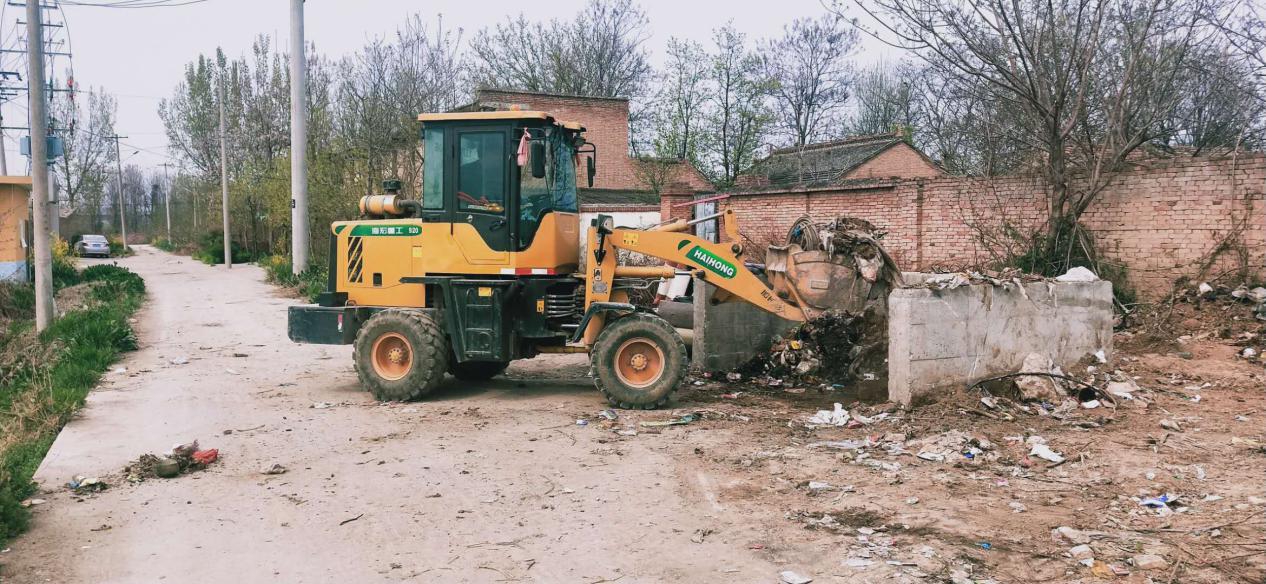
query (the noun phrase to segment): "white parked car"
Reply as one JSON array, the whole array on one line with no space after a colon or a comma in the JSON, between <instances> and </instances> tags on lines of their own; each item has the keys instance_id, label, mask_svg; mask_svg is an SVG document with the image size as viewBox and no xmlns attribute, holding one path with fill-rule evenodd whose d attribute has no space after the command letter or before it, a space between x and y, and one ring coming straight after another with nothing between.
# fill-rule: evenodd
<instances>
[{"instance_id":1,"label":"white parked car","mask_svg":"<svg viewBox=\"0 0 1266 584\"><path fill-rule=\"evenodd\" d=\"M79 241L75 243L74 250L75 254L81 257L94 256L109 258L111 254L109 243L106 237L101 235L84 235Z\"/></svg>"}]
</instances>

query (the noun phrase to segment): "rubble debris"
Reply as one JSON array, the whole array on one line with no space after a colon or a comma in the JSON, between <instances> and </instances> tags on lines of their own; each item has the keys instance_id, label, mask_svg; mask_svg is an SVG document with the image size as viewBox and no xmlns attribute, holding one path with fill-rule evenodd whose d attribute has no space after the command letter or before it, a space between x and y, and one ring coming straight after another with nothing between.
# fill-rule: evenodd
<instances>
[{"instance_id":1,"label":"rubble debris","mask_svg":"<svg viewBox=\"0 0 1266 584\"><path fill-rule=\"evenodd\" d=\"M1057 402L1063 400L1063 393L1061 389L1052 378L1045 376L1026 375L1017 377L1013 381L1022 401L1034 401ZM1055 373L1055 368L1050 358L1038 353L1030 353L1025 358L1020 369L1020 373Z\"/></svg>"},{"instance_id":2,"label":"rubble debris","mask_svg":"<svg viewBox=\"0 0 1266 584\"><path fill-rule=\"evenodd\" d=\"M1067 526L1061 526L1052 530L1052 537L1058 541L1061 538L1070 543L1079 545L1083 544L1087 544L1091 542L1091 537L1089 533Z\"/></svg>"},{"instance_id":3,"label":"rubble debris","mask_svg":"<svg viewBox=\"0 0 1266 584\"><path fill-rule=\"evenodd\" d=\"M1175 432L1183 432L1183 429L1178 421L1171 419L1160 419L1159 425L1164 429L1169 430Z\"/></svg>"},{"instance_id":4,"label":"rubble debris","mask_svg":"<svg viewBox=\"0 0 1266 584\"><path fill-rule=\"evenodd\" d=\"M1156 570L1162 570L1169 567L1168 563L1162 556L1151 554L1143 554L1134 556L1131 560L1136 568L1147 571Z\"/></svg>"},{"instance_id":5,"label":"rubble debris","mask_svg":"<svg viewBox=\"0 0 1266 584\"><path fill-rule=\"evenodd\" d=\"M1087 559L1091 559L1094 557L1094 553L1091 547L1085 544L1081 544L1069 549L1069 553L1072 558L1079 561Z\"/></svg>"},{"instance_id":6,"label":"rubble debris","mask_svg":"<svg viewBox=\"0 0 1266 584\"><path fill-rule=\"evenodd\" d=\"M167 457L162 457L153 463L153 473L160 478L171 478L177 476L180 471L180 467L179 462L175 459Z\"/></svg>"}]
</instances>

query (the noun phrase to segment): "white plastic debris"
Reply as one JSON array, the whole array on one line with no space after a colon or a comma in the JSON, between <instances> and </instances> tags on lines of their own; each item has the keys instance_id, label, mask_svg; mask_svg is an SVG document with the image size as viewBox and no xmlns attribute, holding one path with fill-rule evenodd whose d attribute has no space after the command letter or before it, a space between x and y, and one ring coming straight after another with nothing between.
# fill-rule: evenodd
<instances>
[{"instance_id":1,"label":"white plastic debris","mask_svg":"<svg viewBox=\"0 0 1266 584\"><path fill-rule=\"evenodd\" d=\"M1022 513L1026 511L1027 507L1022 503L1014 501L1008 502L1008 507L1011 508L1013 513Z\"/></svg>"},{"instance_id":2,"label":"white plastic debris","mask_svg":"<svg viewBox=\"0 0 1266 584\"><path fill-rule=\"evenodd\" d=\"M782 584L808 584L812 582L812 578L803 576L793 571L784 571L780 573L780 580Z\"/></svg>"},{"instance_id":3,"label":"white plastic debris","mask_svg":"<svg viewBox=\"0 0 1266 584\"><path fill-rule=\"evenodd\" d=\"M1198 287L1198 291L1201 296L1207 295L1213 292L1214 288L1206 282L1201 282Z\"/></svg>"},{"instance_id":4,"label":"white plastic debris","mask_svg":"<svg viewBox=\"0 0 1266 584\"><path fill-rule=\"evenodd\" d=\"M1029 456L1036 456L1053 463L1062 463L1065 459L1061 454L1051 449L1050 447L1043 443L1038 443L1033 445Z\"/></svg>"},{"instance_id":5,"label":"white plastic debris","mask_svg":"<svg viewBox=\"0 0 1266 584\"><path fill-rule=\"evenodd\" d=\"M1060 526L1052 531L1052 536L1057 540L1061 538L1073 544L1089 544L1091 540L1091 536L1087 533L1068 526Z\"/></svg>"},{"instance_id":6,"label":"white plastic debris","mask_svg":"<svg viewBox=\"0 0 1266 584\"><path fill-rule=\"evenodd\" d=\"M309 407L312 409L327 409L333 407L333 404L326 402L315 402Z\"/></svg>"},{"instance_id":7,"label":"white plastic debris","mask_svg":"<svg viewBox=\"0 0 1266 584\"><path fill-rule=\"evenodd\" d=\"M1082 407L1086 409L1093 409L1097 408L1101 406L1101 402L1096 399L1085 402L1082 402Z\"/></svg>"},{"instance_id":8,"label":"white plastic debris","mask_svg":"<svg viewBox=\"0 0 1266 584\"><path fill-rule=\"evenodd\" d=\"M1081 544L1069 549L1069 553L1074 560L1082 560L1094 557L1094 553L1091 547L1085 544Z\"/></svg>"},{"instance_id":9,"label":"white plastic debris","mask_svg":"<svg viewBox=\"0 0 1266 584\"><path fill-rule=\"evenodd\" d=\"M1256 350L1251 347L1245 347L1240 354L1240 356L1247 359L1255 357L1258 354Z\"/></svg>"},{"instance_id":10,"label":"white plastic debris","mask_svg":"<svg viewBox=\"0 0 1266 584\"><path fill-rule=\"evenodd\" d=\"M1094 353L1096 360L1101 364L1107 363L1107 359L1105 351L1102 349L1100 349Z\"/></svg>"},{"instance_id":11,"label":"white plastic debris","mask_svg":"<svg viewBox=\"0 0 1266 584\"><path fill-rule=\"evenodd\" d=\"M1056 281L1063 282L1093 282L1101 280L1095 273L1084 267L1078 266L1070 269L1065 273L1055 278Z\"/></svg>"},{"instance_id":12,"label":"white plastic debris","mask_svg":"<svg viewBox=\"0 0 1266 584\"><path fill-rule=\"evenodd\" d=\"M810 426L822 425L841 426L846 426L850 418L849 412L843 408L842 404L835 402L833 411L821 410L807 420Z\"/></svg>"}]
</instances>

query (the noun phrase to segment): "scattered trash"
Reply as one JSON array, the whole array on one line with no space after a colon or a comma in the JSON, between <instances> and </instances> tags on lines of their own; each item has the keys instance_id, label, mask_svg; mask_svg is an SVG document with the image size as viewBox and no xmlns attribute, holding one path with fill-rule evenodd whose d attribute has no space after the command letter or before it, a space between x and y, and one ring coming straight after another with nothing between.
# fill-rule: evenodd
<instances>
[{"instance_id":1,"label":"scattered trash","mask_svg":"<svg viewBox=\"0 0 1266 584\"><path fill-rule=\"evenodd\" d=\"M987 551L992 549L992 544L989 542L978 542L977 545L982 549Z\"/></svg>"},{"instance_id":2,"label":"scattered trash","mask_svg":"<svg viewBox=\"0 0 1266 584\"><path fill-rule=\"evenodd\" d=\"M715 532L715 530L710 528L703 528L695 530L691 538L692 543L702 544L707 536Z\"/></svg>"},{"instance_id":3,"label":"scattered trash","mask_svg":"<svg viewBox=\"0 0 1266 584\"><path fill-rule=\"evenodd\" d=\"M189 363L188 357L184 356L180 356L170 360L169 363L173 365L183 365Z\"/></svg>"},{"instance_id":4,"label":"scattered trash","mask_svg":"<svg viewBox=\"0 0 1266 584\"><path fill-rule=\"evenodd\" d=\"M730 372L725 375L728 382L737 382L741 381L743 377L741 373L735 372Z\"/></svg>"},{"instance_id":5,"label":"scattered trash","mask_svg":"<svg viewBox=\"0 0 1266 584\"><path fill-rule=\"evenodd\" d=\"M334 404L327 402L315 402L309 407L312 409L327 409L335 406Z\"/></svg>"},{"instance_id":6,"label":"scattered trash","mask_svg":"<svg viewBox=\"0 0 1266 584\"><path fill-rule=\"evenodd\" d=\"M1177 498L1175 495L1167 493L1156 497L1150 497L1142 499L1139 503L1142 506L1163 511L1168 511L1170 508L1169 504L1174 502Z\"/></svg>"},{"instance_id":7,"label":"scattered trash","mask_svg":"<svg viewBox=\"0 0 1266 584\"><path fill-rule=\"evenodd\" d=\"M1034 442L1029 453L1030 456L1035 456L1056 464L1064 462L1065 459L1063 455L1053 450L1043 442Z\"/></svg>"},{"instance_id":8,"label":"scattered trash","mask_svg":"<svg viewBox=\"0 0 1266 584\"><path fill-rule=\"evenodd\" d=\"M364 516L364 512L354 517L340 521L338 525L342 526L347 524L358 520Z\"/></svg>"},{"instance_id":9,"label":"scattered trash","mask_svg":"<svg viewBox=\"0 0 1266 584\"><path fill-rule=\"evenodd\" d=\"M261 470L261 474L268 475L279 475L288 472L288 469L284 466L278 463L274 463L274 464Z\"/></svg>"},{"instance_id":10,"label":"scattered trash","mask_svg":"<svg viewBox=\"0 0 1266 584\"><path fill-rule=\"evenodd\" d=\"M1257 351L1250 347L1246 347L1241 351L1240 355L1242 358L1249 359L1253 358L1257 356Z\"/></svg>"},{"instance_id":11,"label":"scattered trash","mask_svg":"<svg viewBox=\"0 0 1266 584\"><path fill-rule=\"evenodd\" d=\"M103 491L108 488L108 484L96 477L85 477L77 474L66 486L73 491L77 493L98 492Z\"/></svg>"},{"instance_id":12,"label":"scattered trash","mask_svg":"<svg viewBox=\"0 0 1266 584\"><path fill-rule=\"evenodd\" d=\"M865 440L856 440L851 439L839 441L827 441L811 443L808 447L813 448L822 447L846 450L856 450L870 446L869 442Z\"/></svg>"},{"instance_id":13,"label":"scattered trash","mask_svg":"<svg viewBox=\"0 0 1266 584\"><path fill-rule=\"evenodd\" d=\"M589 422L585 419L578 419L574 422L576 426L587 426Z\"/></svg>"},{"instance_id":14,"label":"scattered trash","mask_svg":"<svg viewBox=\"0 0 1266 584\"><path fill-rule=\"evenodd\" d=\"M734 392L732 393L721 394L720 397L723 399L736 399L741 396L744 392Z\"/></svg>"},{"instance_id":15,"label":"scattered trash","mask_svg":"<svg viewBox=\"0 0 1266 584\"><path fill-rule=\"evenodd\" d=\"M41 505L47 502L45 499L37 498L29 498L21 501L20 505L25 508Z\"/></svg>"},{"instance_id":16,"label":"scattered trash","mask_svg":"<svg viewBox=\"0 0 1266 584\"><path fill-rule=\"evenodd\" d=\"M1161 419L1159 423L1162 428L1172 431L1177 432L1184 432L1181 426L1176 420L1168 419Z\"/></svg>"},{"instance_id":17,"label":"scattered trash","mask_svg":"<svg viewBox=\"0 0 1266 584\"><path fill-rule=\"evenodd\" d=\"M1009 508L1011 508L1013 513L1021 513L1026 512L1027 508L1024 504L1014 501L1008 503Z\"/></svg>"},{"instance_id":18,"label":"scattered trash","mask_svg":"<svg viewBox=\"0 0 1266 584\"><path fill-rule=\"evenodd\" d=\"M780 573L780 582L783 584L808 584L814 581L813 579L808 577L803 576L793 571L784 571Z\"/></svg>"},{"instance_id":19,"label":"scattered trash","mask_svg":"<svg viewBox=\"0 0 1266 584\"><path fill-rule=\"evenodd\" d=\"M640 426L645 427L661 427L681 425L686 425L703 418L703 414L698 412L683 415L675 419L663 421L646 421L640 422Z\"/></svg>"},{"instance_id":20,"label":"scattered trash","mask_svg":"<svg viewBox=\"0 0 1266 584\"><path fill-rule=\"evenodd\" d=\"M1096 399L1080 403L1084 409L1093 409L1097 408L1101 406L1101 402Z\"/></svg>"},{"instance_id":21,"label":"scattered trash","mask_svg":"<svg viewBox=\"0 0 1266 584\"><path fill-rule=\"evenodd\" d=\"M833 411L824 410L820 410L806 421L809 427L824 425L837 426L845 426L849 422L850 416L848 411L844 409L841 403L835 403Z\"/></svg>"},{"instance_id":22,"label":"scattered trash","mask_svg":"<svg viewBox=\"0 0 1266 584\"><path fill-rule=\"evenodd\" d=\"M115 374L122 374L127 372L127 368L123 367L118 367L113 370L114 375Z\"/></svg>"},{"instance_id":23,"label":"scattered trash","mask_svg":"<svg viewBox=\"0 0 1266 584\"><path fill-rule=\"evenodd\" d=\"M637 436L638 434L637 430L627 429L616 430L616 435L627 436Z\"/></svg>"},{"instance_id":24,"label":"scattered trash","mask_svg":"<svg viewBox=\"0 0 1266 584\"><path fill-rule=\"evenodd\" d=\"M1201 282L1198 287L1198 294L1201 296L1207 296L1213 293L1214 289L1211 285L1206 282Z\"/></svg>"},{"instance_id":25,"label":"scattered trash","mask_svg":"<svg viewBox=\"0 0 1266 584\"><path fill-rule=\"evenodd\" d=\"M160 478L172 478L178 475L180 471L180 465L178 460L168 457L161 457L153 465L153 471L154 475Z\"/></svg>"},{"instance_id":26,"label":"scattered trash","mask_svg":"<svg viewBox=\"0 0 1266 584\"><path fill-rule=\"evenodd\" d=\"M911 505L915 505L919 503L920 499L917 497L910 497L906 499L906 504Z\"/></svg>"},{"instance_id":27,"label":"scattered trash","mask_svg":"<svg viewBox=\"0 0 1266 584\"><path fill-rule=\"evenodd\" d=\"M1105 351L1102 349L1098 349L1093 355L1100 364L1107 364L1107 359Z\"/></svg>"},{"instance_id":28,"label":"scattered trash","mask_svg":"<svg viewBox=\"0 0 1266 584\"><path fill-rule=\"evenodd\" d=\"M1082 283L1099 281L1100 279L1095 273L1084 267L1078 266L1070 269L1065 273L1054 278L1059 282L1078 282Z\"/></svg>"},{"instance_id":29,"label":"scattered trash","mask_svg":"<svg viewBox=\"0 0 1266 584\"><path fill-rule=\"evenodd\" d=\"M618 419L618 413L611 409L605 409L598 413L599 417L609 421L614 421Z\"/></svg>"},{"instance_id":30,"label":"scattered trash","mask_svg":"<svg viewBox=\"0 0 1266 584\"><path fill-rule=\"evenodd\" d=\"M218 449L214 449L201 450L193 452L191 458L196 465L206 466L211 464L218 460L219 453Z\"/></svg>"}]
</instances>

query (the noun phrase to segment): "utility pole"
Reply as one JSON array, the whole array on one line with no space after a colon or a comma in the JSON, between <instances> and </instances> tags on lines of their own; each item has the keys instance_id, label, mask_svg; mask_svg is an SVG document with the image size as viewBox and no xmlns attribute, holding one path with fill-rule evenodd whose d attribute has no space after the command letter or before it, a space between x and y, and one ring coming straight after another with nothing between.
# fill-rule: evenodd
<instances>
[{"instance_id":1,"label":"utility pole","mask_svg":"<svg viewBox=\"0 0 1266 584\"><path fill-rule=\"evenodd\" d=\"M4 131L0 128L0 175L8 176L7 161L7 154L5 150L4 135ZM0 127L3 127L3 114L1 109L0 112ZM0 106L2 106L4 102L0 102Z\"/></svg>"},{"instance_id":2,"label":"utility pole","mask_svg":"<svg viewBox=\"0 0 1266 584\"><path fill-rule=\"evenodd\" d=\"M291 140L292 274L298 275L307 269L309 252L309 239L306 148L307 144L307 77L304 32L304 0L291 0L291 53L290 57L291 89Z\"/></svg>"},{"instance_id":3,"label":"utility pole","mask_svg":"<svg viewBox=\"0 0 1266 584\"><path fill-rule=\"evenodd\" d=\"M48 227L49 198L47 136L47 103L45 99L44 55L41 4L40 0L27 0L26 5L26 22L28 44L29 124L31 136L31 170L32 181L31 204L33 216L33 242L36 318L35 323L37 331L42 331L51 326L54 316L52 273L52 260Z\"/></svg>"},{"instance_id":4,"label":"utility pole","mask_svg":"<svg viewBox=\"0 0 1266 584\"><path fill-rule=\"evenodd\" d=\"M168 170L171 165L170 163L163 163L165 180L167 184L164 198L165 204L166 225L167 239L169 244L172 238L171 229L170 202L173 189L174 191L174 186L171 182L169 175Z\"/></svg>"},{"instance_id":5,"label":"utility pole","mask_svg":"<svg viewBox=\"0 0 1266 584\"><path fill-rule=\"evenodd\" d=\"M113 139L116 143L117 186L117 202L119 209L119 216L123 250L125 255L128 248L127 238L126 223L124 208L123 179L121 160L120 139L128 137L116 135L105 137L108 139Z\"/></svg>"},{"instance_id":6,"label":"utility pole","mask_svg":"<svg viewBox=\"0 0 1266 584\"><path fill-rule=\"evenodd\" d=\"M227 168L225 111L223 82L222 77L217 80L217 88L219 107L220 153L223 226L223 255L225 268L230 270L232 265L229 209L229 201Z\"/></svg>"}]
</instances>

